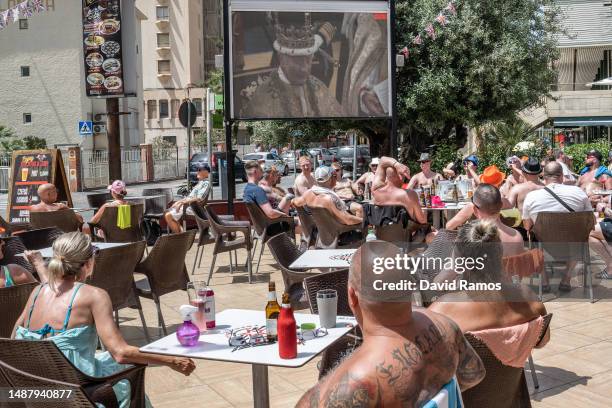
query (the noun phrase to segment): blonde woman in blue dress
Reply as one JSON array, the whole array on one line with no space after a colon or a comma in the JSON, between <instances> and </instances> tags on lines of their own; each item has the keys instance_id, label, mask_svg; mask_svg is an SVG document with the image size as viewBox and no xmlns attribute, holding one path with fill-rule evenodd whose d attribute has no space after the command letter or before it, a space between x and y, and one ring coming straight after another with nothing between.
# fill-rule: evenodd
<instances>
[{"instance_id":1,"label":"blonde woman in blue dress","mask_svg":"<svg viewBox=\"0 0 612 408\"><path fill-rule=\"evenodd\" d=\"M97 249L92 246L89 236L74 231L59 237L53 244L53 256L47 267L48 283L44 283L34 290L15 326L13 337L17 339L53 341L68 359L83 372L92 376L108 376L126 368L125 364L151 364L164 365L187 376L196 368L192 359L143 353L136 347L127 344L114 321L111 300L106 291L84 283L93 270ZM128 382L123 379L113 387L121 407L129 407L130 397L130 388ZM98 336L108 351L96 354Z\"/></svg>"}]
</instances>

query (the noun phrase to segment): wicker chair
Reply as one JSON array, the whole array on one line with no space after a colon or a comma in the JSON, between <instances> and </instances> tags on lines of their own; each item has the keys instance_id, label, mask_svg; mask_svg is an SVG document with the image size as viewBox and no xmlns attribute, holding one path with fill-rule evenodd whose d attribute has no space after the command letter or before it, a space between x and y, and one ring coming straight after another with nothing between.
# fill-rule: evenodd
<instances>
[{"instance_id":1,"label":"wicker chair","mask_svg":"<svg viewBox=\"0 0 612 408\"><path fill-rule=\"evenodd\" d=\"M22 267L27 270L31 273L35 274L36 272L30 262L19 254L23 254L27 249L24 245L22 241L19 237L13 236L14 237L0 238L5 241L4 251L4 257L0 261L0 265L16 264Z\"/></svg>"},{"instance_id":2,"label":"wicker chair","mask_svg":"<svg viewBox=\"0 0 612 408\"><path fill-rule=\"evenodd\" d=\"M39 380L28 380L22 373L52 381L71 384L82 389L93 402L100 403L108 408L118 406L112 385L121 380L128 380L131 388L130 392L130 407L145 407L145 365L135 365L110 376L102 377L93 377L85 374L75 367L64 355L52 341L42 340L22 340L0 339L0 348L3 352L2 363L2 369L9 382L15 386L32 388L40 385ZM68 405L69 401L64 401L54 407L79 407L85 405ZM11 371L17 375L7 374L6 365L20 372Z\"/></svg>"},{"instance_id":3,"label":"wicker chair","mask_svg":"<svg viewBox=\"0 0 612 408\"><path fill-rule=\"evenodd\" d=\"M253 238L254 242L253 255L256 251L257 243L261 241L261 248L258 259L255 273L259 272L258 271L262 255L265 248L265 245L269 238L279 233L284 232L288 226L291 233L295 237L295 223L293 217L289 216L284 216L272 219L268 218L261 208L255 203L251 203L247 202L246 205L253 227Z\"/></svg>"},{"instance_id":4,"label":"wicker chair","mask_svg":"<svg viewBox=\"0 0 612 408\"><path fill-rule=\"evenodd\" d=\"M267 243L269 248L281 271L284 284L284 291L289 294L291 303L293 309L303 309L309 307L309 302L306 296L303 284L304 279L310 276L319 274L302 270L294 270L290 269L291 263L295 261L301 254L298 248L286 233L282 233L270 238Z\"/></svg>"},{"instance_id":5,"label":"wicker chair","mask_svg":"<svg viewBox=\"0 0 612 408\"><path fill-rule=\"evenodd\" d=\"M167 331L161 310L159 298L165 294L180 290L185 290L189 279L185 264L185 258L195 239L195 230L181 233L166 235L159 238L146 258L136 266L135 272L145 274L146 278L136 282L136 291L138 295L153 300L157 308L159 325L165 336Z\"/></svg>"},{"instance_id":6,"label":"wicker chair","mask_svg":"<svg viewBox=\"0 0 612 408\"><path fill-rule=\"evenodd\" d=\"M134 279L134 271L143 256L146 244L144 241L134 243L110 248L102 249L96 256L93 273L88 283L94 286L104 289L110 296L117 326L119 323L119 310L128 307L138 309L146 339L150 343L150 339L139 297L136 294Z\"/></svg>"},{"instance_id":7,"label":"wicker chair","mask_svg":"<svg viewBox=\"0 0 612 408\"><path fill-rule=\"evenodd\" d=\"M465 333L466 338L480 357L486 369L486 375L480 383L462 393L463 402L466 408L474 407L519 408L524 408L531 407L530 398L523 368L507 366L502 363L483 342L469 333ZM544 317L544 325L538 341L541 343L553 315L549 314Z\"/></svg>"},{"instance_id":8,"label":"wicker chair","mask_svg":"<svg viewBox=\"0 0 612 408\"><path fill-rule=\"evenodd\" d=\"M0 288L0 309L2 312L0 315L0 337L11 338L12 331L17 320L21 314L26 304L33 289L37 287L39 283L37 282L33 282L2 288Z\"/></svg>"},{"instance_id":9,"label":"wicker chair","mask_svg":"<svg viewBox=\"0 0 612 408\"><path fill-rule=\"evenodd\" d=\"M143 220L144 206L141 204L130 205L131 215L131 227L124 229L118 228L117 223L118 213L119 207L115 206L110 206L106 207L102 216L98 223L90 223L93 239L97 239L97 237L93 232L95 227L101 229L104 234L104 242L136 242L144 239L143 230L142 232L141 224Z\"/></svg>"},{"instance_id":10,"label":"wicker chair","mask_svg":"<svg viewBox=\"0 0 612 408\"><path fill-rule=\"evenodd\" d=\"M213 210L210 206L204 206L204 210L209 221L215 238L215 243L213 249L213 257L207 281L209 285L212 276L217 255L221 253L230 252L230 273L231 271L231 251L235 251L242 248L246 249L247 253L247 266L249 278L249 283L252 283L252 273L251 252L252 248L251 231L251 224L247 221L232 221L221 219ZM236 238L232 235L238 232L242 233L244 238Z\"/></svg>"},{"instance_id":11,"label":"wicker chair","mask_svg":"<svg viewBox=\"0 0 612 408\"><path fill-rule=\"evenodd\" d=\"M584 289L588 287L591 304L593 300L593 292L592 277L590 265L589 236L595 222L592 211L565 213L557 212L542 212L538 214L533 230L534 234L538 241L538 246L544 251L551 263L581 260L583 264L583 281ZM542 279L540 279L539 288L540 299L542 296Z\"/></svg>"},{"instance_id":12,"label":"wicker chair","mask_svg":"<svg viewBox=\"0 0 612 408\"><path fill-rule=\"evenodd\" d=\"M203 208L195 204L191 205L198 228L198 237L196 241L197 248L192 269L192 275L195 273L196 263L198 264L198 268L200 267L205 245L215 243L215 238L211 234L212 230L210 227L210 223L207 218Z\"/></svg>"},{"instance_id":13,"label":"wicker chair","mask_svg":"<svg viewBox=\"0 0 612 408\"><path fill-rule=\"evenodd\" d=\"M33 230L17 232L13 236L17 237L20 239L27 250L39 250L45 248L51 247L55 240L64 233L62 230L55 228L43 228Z\"/></svg>"},{"instance_id":14,"label":"wicker chair","mask_svg":"<svg viewBox=\"0 0 612 408\"><path fill-rule=\"evenodd\" d=\"M314 221L310 212L307 207L301 207L295 206L300 223L301 228L300 239L300 248L308 249L316 244L317 234L317 227Z\"/></svg>"},{"instance_id":15,"label":"wicker chair","mask_svg":"<svg viewBox=\"0 0 612 408\"><path fill-rule=\"evenodd\" d=\"M55 390L62 390L62 393L70 393L70 397L63 400L51 400L41 401L35 406L46 408L69 408L96 407L95 403L93 402L82 387L78 385L65 382L52 380L30 374L12 367L4 362L0 361L0 387L11 388L16 388L20 387L27 388L35 388ZM10 407L29 406L24 402L16 402L12 403L6 402L6 407Z\"/></svg>"},{"instance_id":16,"label":"wicker chair","mask_svg":"<svg viewBox=\"0 0 612 408\"><path fill-rule=\"evenodd\" d=\"M63 210L44 212L30 212L30 224L32 228L37 229L54 227L59 229L66 233L76 231L80 231L83 224L77 217L74 211L70 209L63 209Z\"/></svg>"},{"instance_id":17,"label":"wicker chair","mask_svg":"<svg viewBox=\"0 0 612 408\"><path fill-rule=\"evenodd\" d=\"M4 232L8 235L10 235L18 231L21 231L29 229L29 223L11 223L7 222L4 218L0 216L0 228L4 229Z\"/></svg>"},{"instance_id":18,"label":"wicker chair","mask_svg":"<svg viewBox=\"0 0 612 408\"><path fill-rule=\"evenodd\" d=\"M316 243L316 247L322 249L349 248L356 248L360 246L365 238L366 232L363 228L362 224L350 225L341 224L326 208L317 208L309 207L314 221L318 229L318 234ZM347 234L353 234L356 232L360 233L346 243L342 243L343 239L346 239Z\"/></svg>"},{"instance_id":19,"label":"wicker chair","mask_svg":"<svg viewBox=\"0 0 612 408\"><path fill-rule=\"evenodd\" d=\"M352 316L353 312L350 308L348 300L348 269L345 269L332 272L319 274L305 278L303 283L309 303L311 312L318 315L318 309L316 295L319 290L326 289L336 289L338 298L337 309L337 315ZM345 336L324 351L319 368L319 380L328 373L360 344L358 337L354 336ZM360 336L360 331L357 327L354 332Z\"/></svg>"},{"instance_id":20,"label":"wicker chair","mask_svg":"<svg viewBox=\"0 0 612 408\"><path fill-rule=\"evenodd\" d=\"M93 193L87 194L87 198L88 206L96 211L106 203L112 200L113 198L110 192L103 192L99 193Z\"/></svg>"}]
</instances>

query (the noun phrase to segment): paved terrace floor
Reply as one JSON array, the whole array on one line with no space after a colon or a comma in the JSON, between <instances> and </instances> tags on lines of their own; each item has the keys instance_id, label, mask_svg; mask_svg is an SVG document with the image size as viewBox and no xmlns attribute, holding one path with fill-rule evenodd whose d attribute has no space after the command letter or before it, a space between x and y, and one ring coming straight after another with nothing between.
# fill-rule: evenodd
<instances>
[{"instance_id":1,"label":"paved terrace floor","mask_svg":"<svg viewBox=\"0 0 612 408\"><path fill-rule=\"evenodd\" d=\"M612 300L595 302L552 301L546 303L547 310L553 313L551 340L545 348L535 351L533 355L540 384L539 392L534 392L529 372L527 376L533 405L537 407L612 407L612 394L610 386L612 382ZM196 360L197 368L190 377L185 377L165 367L149 367L146 371L146 391L155 407L199 406L216 407L252 407L251 367L246 365ZM263 309L266 302L267 282L271 280L277 281L277 289L282 289L282 277L270 253L266 249L259 272L253 284L248 284L246 270L242 268L230 275L227 254L220 255L217 260L218 267L213 275L212 286L215 292L217 311L234 308ZM317 359L300 369L270 368L269 375L271 407L293 407L303 393L317 382ZM126 308L119 314L122 331L130 343L136 345L146 344L137 312ZM186 292L179 291L161 297L163 314L170 330L174 330L181 322L177 307L188 302ZM144 312L152 337L159 336L155 307L151 300L142 299ZM210 247L205 253L201 268L197 269L193 279L203 279L207 277L210 261ZM189 252L186 262L190 271L195 253L195 247ZM243 250L238 256L244 263L245 255ZM601 269L601 263L594 266L596 272Z\"/></svg>"}]
</instances>

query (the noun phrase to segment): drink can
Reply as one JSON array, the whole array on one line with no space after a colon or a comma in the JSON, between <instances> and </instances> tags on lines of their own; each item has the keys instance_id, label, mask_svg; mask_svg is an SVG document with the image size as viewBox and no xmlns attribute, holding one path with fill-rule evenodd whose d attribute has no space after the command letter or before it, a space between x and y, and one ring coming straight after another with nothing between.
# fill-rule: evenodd
<instances>
[{"instance_id":1,"label":"drink can","mask_svg":"<svg viewBox=\"0 0 612 408\"><path fill-rule=\"evenodd\" d=\"M206 288L206 304L205 308L206 324L207 329L212 329L216 327L215 316L215 307L214 292L212 288Z\"/></svg>"}]
</instances>

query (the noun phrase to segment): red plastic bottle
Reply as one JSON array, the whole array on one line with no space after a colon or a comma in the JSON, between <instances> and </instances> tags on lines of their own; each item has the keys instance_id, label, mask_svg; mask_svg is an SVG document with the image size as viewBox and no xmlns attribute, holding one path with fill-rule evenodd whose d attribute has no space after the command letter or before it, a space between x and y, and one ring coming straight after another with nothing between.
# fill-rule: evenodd
<instances>
[{"instance_id":1,"label":"red plastic bottle","mask_svg":"<svg viewBox=\"0 0 612 408\"><path fill-rule=\"evenodd\" d=\"M291 307L288 293L283 293L281 311L278 320L277 327L279 351L280 358L287 359L292 359L297 357L297 330L296 321Z\"/></svg>"}]
</instances>

